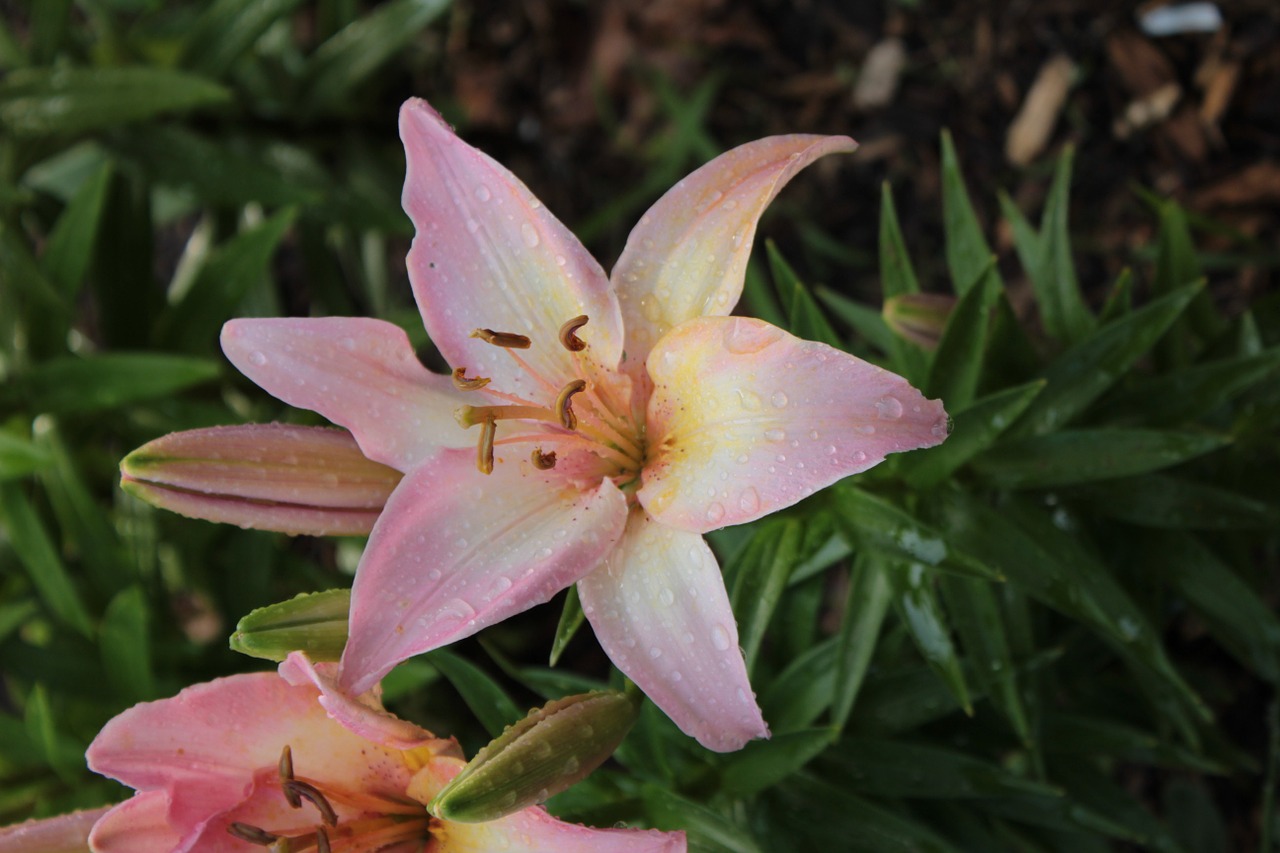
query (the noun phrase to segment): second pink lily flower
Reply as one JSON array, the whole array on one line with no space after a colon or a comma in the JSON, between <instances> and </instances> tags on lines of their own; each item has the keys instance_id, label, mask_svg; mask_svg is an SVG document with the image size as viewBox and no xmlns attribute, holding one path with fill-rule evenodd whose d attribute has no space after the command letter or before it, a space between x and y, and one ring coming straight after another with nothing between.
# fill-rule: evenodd
<instances>
[{"instance_id":1,"label":"second pink lily flower","mask_svg":"<svg viewBox=\"0 0 1280 853\"><path fill-rule=\"evenodd\" d=\"M897 376L825 345L801 340L761 320L728 316L738 302L758 216L787 181L817 157L855 147L849 138L794 135L762 139L727 152L680 182L651 208L633 231L610 279L576 239L509 171L459 138L427 103L413 99L402 108L400 126L409 161L403 202L417 229L407 267L429 336L455 371L452 380L423 369L402 330L384 321L345 318L237 320L226 325L221 342L232 363L269 393L350 429L365 456L405 473L375 525L356 577L340 684L353 695L369 689L399 661L450 643L544 601L576 581L586 616L613 662L684 730L712 750L731 751L769 732L752 693L718 562L700 534L774 512L845 476L871 468L890 453L935 445L946 437L946 413Z\"/></svg>"}]
</instances>

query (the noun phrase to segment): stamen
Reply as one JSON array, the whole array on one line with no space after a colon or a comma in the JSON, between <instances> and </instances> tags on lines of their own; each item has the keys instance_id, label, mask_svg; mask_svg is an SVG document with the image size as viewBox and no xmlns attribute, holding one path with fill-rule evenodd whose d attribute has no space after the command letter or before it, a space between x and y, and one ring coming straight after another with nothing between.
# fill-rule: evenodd
<instances>
[{"instance_id":1,"label":"stamen","mask_svg":"<svg viewBox=\"0 0 1280 853\"><path fill-rule=\"evenodd\" d=\"M239 839L258 846L269 847L281 837L255 826L238 822L231 822L227 828L228 833Z\"/></svg>"},{"instance_id":2,"label":"stamen","mask_svg":"<svg viewBox=\"0 0 1280 853\"><path fill-rule=\"evenodd\" d=\"M582 379L576 379L565 385L560 391L555 404L555 411L559 418L562 426L569 430L575 430L577 423L577 419L571 408L571 397L586 388L587 382Z\"/></svg>"},{"instance_id":3,"label":"stamen","mask_svg":"<svg viewBox=\"0 0 1280 853\"><path fill-rule=\"evenodd\" d=\"M563 324L559 331L559 340L566 349L573 352L579 352L585 349L587 344L576 336L575 332L587 324L589 319L587 315L579 315Z\"/></svg>"},{"instance_id":4,"label":"stamen","mask_svg":"<svg viewBox=\"0 0 1280 853\"><path fill-rule=\"evenodd\" d=\"M556 463L556 452L554 451L544 454L539 446L532 451L531 457L531 461L534 466L541 470L548 470L554 468Z\"/></svg>"},{"instance_id":5,"label":"stamen","mask_svg":"<svg viewBox=\"0 0 1280 853\"><path fill-rule=\"evenodd\" d=\"M505 348L528 349L531 345L531 340L526 336L513 333L499 332L479 327L471 332L470 337L478 338L488 343Z\"/></svg>"},{"instance_id":6,"label":"stamen","mask_svg":"<svg viewBox=\"0 0 1280 853\"><path fill-rule=\"evenodd\" d=\"M467 367L458 367L453 370L452 376L453 384L458 390L467 391L477 390L484 387L490 383L491 379L483 377L477 377L469 378L465 376Z\"/></svg>"},{"instance_id":7,"label":"stamen","mask_svg":"<svg viewBox=\"0 0 1280 853\"><path fill-rule=\"evenodd\" d=\"M477 449L477 467L480 472L487 475L492 473L494 461L494 440L496 429L496 420L491 414L483 421Z\"/></svg>"},{"instance_id":8,"label":"stamen","mask_svg":"<svg viewBox=\"0 0 1280 853\"><path fill-rule=\"evenodd\" d=\"M287 789L292 788L296 794L312 803L320 813L323 821L330 826L336 826L338 822L338 815L331 805L319 789L309 783L294 779L284 784Z\"/></svg>"},{"instance_id":9,"label":"stamen","mask_svg":"<svg viewBox=\"0 0 1280 853\"><path fill-rule=\"evenodd\" d=\"M278 769L284 796L291 806L296 809L301 807L302 801L298 793L289 787L288 783L294 781L294 773L290 746L285 744L279 760Z\"/></svg>"}]
</instances>

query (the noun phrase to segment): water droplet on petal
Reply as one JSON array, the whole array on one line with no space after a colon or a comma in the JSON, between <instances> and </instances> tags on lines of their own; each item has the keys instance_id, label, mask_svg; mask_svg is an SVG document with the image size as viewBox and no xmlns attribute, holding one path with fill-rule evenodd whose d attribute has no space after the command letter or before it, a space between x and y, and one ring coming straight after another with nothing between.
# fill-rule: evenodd
<instances>
[{"instance_id":1,"label":"water droplet on petal","mask_svg":"<svg viewBox=\"0 0 1280 853\"><path fill-rule=\"evenodd\" d=\"M764 437L771 442L780 442L786 439L786 434L784 430L775 428L768 430L764 433Z\"/></svg>"},{"instance_id":2,"label":"water droplet on petal","mask_svg":"<svg viewBox=\"0 0 1280 853\"><path fill-rule=\"evenodd\" d=\"M784 408L788 402L788 397L784 392L779 390L774 392L771 397L771 402L775 408Z\"/></svg>"},{"instance_id":3,"label":"water droplet on petal","mask_svg":"<svg viewBox=\"0 0 1280 853\"><path fill-rule=\"evenodd\" d=\"M739 502L740 507L744 512L753 513L759 510L760 504L760 497L756 489L749 485L741 494Z\"/></svg>"},{"instance_id":4,"label":"water droplet on petal","mask_svg":"<svg viewBox=\"0 0 1280 853\"><path fill-rule=\"evenodd\" d=\"M950 433L950 421L945 414L935 422L931 428L931 435L940 438L944 437Z\"/></svg>"},{"instance_id":5,"label":"water droplet on petal","mask_svg":"<svg viewBox=\"0 0 1280 853\"><path fill-rule=\"evenodd\" d=\"M567 263L567 258L563 255L556 255L555 257L556 263L560 266L565 266Z\"/></svg>"},{"instance_id":6,"label":"water droplet on petal","mask_svg":"<svg viewBox=\"0 0 1280 853\"><path fill-rule=\"evenodd\" d=\"M660 590L659 595L660 602L664 607L668 607L673 604L675 599L674 593L669 587L665 587Z\"/></svg>"},{"instance_id":7,"label":"water droplet on petal","mask_svg":"<svg viewBox=\"0 0 1280 853\"><path fill-rule=\"evenodd\" d=\"M901 417L904 410L901 401L892 395L888 395L881 398L875 402L875 407L878 415L881 419L890 420L895 420Z\"/></svg>"},{"instance_id":8,"label":"water droplet on petal","mask_svg":"<svg viewBox=\"0 0 1280 853\"><path fill-rule=\"evenodd\" d=\"M721 651L729 650L731 644L731 640L729 632L727 628L720 624L716 624L712 629L711 636L714 647Z\"/></svg>"},{"instance_id":9,"label":"water droplet on petal","mask_svg":"<svg viewBox=\"0 0 1280 853\"><path fill-rule=\"evenodd\" d=\"M725 324L723 339L725 348L732 353L742 355L755 353L778 341L784 334L781 329L768 324L743 318L729 318L729 322Z\"/></svg>"},{"instance_id":10,"label":"water droplet on petal","mask_svg":"<svg viewBox=\"0 0 1280 853\"><path fill-rule=\"evenodd\" d=\"M875 434L876 430L875 426L870 424L862 424L857 427L857 431L866 435L871 435Z\"/></svg>"},{"instance_id":11,"label":"water droplet on petal","mask_svg":"<svg viewBox=\"0 0 1280 853\"><path fill-rule=\"evenodd\" d=\"M866 453L860 450L853 453L852 458L855 463L862 463L866 461L868 457Z\"/></svg>"},{"instance_id":12,"label":"water droplet on petal","mask_svg":"<svg viewBox=\"0 0 1280 853\"><path fill-rule=\"evenodd\" d=\"M707 507L706 516L708 522L715 524L722 520L725 514L725 509L721 503L713 502Z\"/></svg>"},{"instance_id":13,"label":"water droplet on petal","mask_svg":"<svg viewBox=\"0 0 1280 853\"><path fill-rule=\"evenodd\" d=\"M472 219L468 219L466 223L466 227L469 232L474 234L479 230L480 226L477 220Z\"/></svg>"},{"instance_id":14,"label":"water droplet on petal","mask_svg":"<svg viewBox=\"0 0 1280 853\"><path fill-rule=\"evenodd\" d=\"M521 234L526 245L531 248L538 246L540 241L537 232L530 223L524 223L521 227Z\"/></svg>"},{"instance_id":15,"label":"water droplet on petal","mask_svg":"<svg viewBox=\"0 0 1280 853\"><path fill-rule=\"evenodd\" d=\"M736 391L742 408L748 411L757 411L761 406L761 400L758 394L749 390L738 388Z\"/></svg>"},{"instance_id":16,"label":"water droplet on petal","mask_svg":"<svg viewBox=\"0 0 1280 853\"><path fill-rule=\"evenodd\" d=\"M652 646L649 650L649 655L652 659L656 659L662 656L662 649L657 646Z\"/></svg>"},{"instance_id":17,"label":"water droplet on petal","mask_svg":"<svg viewBox=\"0 0 1280 853\"><path fill-rule=\"evenodd\" d=\"M482 202L487 202L491 197L491 192L487 187L482 184L476 188L475 192L476 198Z\"/></svg>"},{"instance_id":18,"label":"water droplet on petal","mask_svg":"<svg viewBox=\"0 0 1280 853\"><path fill-rule=\"evenodd\" d=\"M267 358L264 353L258 351L254 351L249 354L248 359L250 363L256 366L264 366L267 362Z\"/></svg>"},{"instance_id":19,"label":"water droplet on petal","mask_svg":"<svg viewBox=\"0 0 1280 853\"><path fill-rule=\"evenodd\" d=\"M681 681L683 677L680 671L676 670L671 672L669 676L670 682L677 683Z\"/></svg>"}]
</instances>

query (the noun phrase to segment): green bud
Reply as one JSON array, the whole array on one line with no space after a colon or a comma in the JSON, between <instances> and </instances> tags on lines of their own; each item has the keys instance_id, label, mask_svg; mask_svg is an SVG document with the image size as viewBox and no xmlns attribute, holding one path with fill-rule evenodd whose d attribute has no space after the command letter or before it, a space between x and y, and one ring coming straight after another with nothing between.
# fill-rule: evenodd
<instances>
[{"instance_id":1,"label":"green bud","mask_svg":"<svg viewBox=\"0 0 1280 853\"><path fill-rule=\"evenodd\" d=\"M349 589L336 589L315 593L303 593L291 599L254 610L240 620L230 640L231 649L250 656L280 662L294 650L305 652L312 661L336 661L340 658L348 637Z\"/></svg>"},{"instance_id":2,"label":"green bud","mask_svg":"<svg viewBox=\"0 0 1280 853\"><path fill-rule=\"evenodd\" d=\"M434 799L428 809L440 819L469 823L494 820L543 801L575 784L608 759L635 723L640 706L624 693L608 691L575 695L550 702L508 728L482 750Z\"/></svg>"},{"instance_id":3,"label":"green bud","mask_svg":"<svg viewBox=\"0 0 1280 853\"><path fill-rule=\"evenodd\" d=\"M911 293L893 297L885 302L882 312L886 324L899 336L929 351L937 348L950 315L956 303L955 296L927 293Z\"/></svg>"}]
</instances>

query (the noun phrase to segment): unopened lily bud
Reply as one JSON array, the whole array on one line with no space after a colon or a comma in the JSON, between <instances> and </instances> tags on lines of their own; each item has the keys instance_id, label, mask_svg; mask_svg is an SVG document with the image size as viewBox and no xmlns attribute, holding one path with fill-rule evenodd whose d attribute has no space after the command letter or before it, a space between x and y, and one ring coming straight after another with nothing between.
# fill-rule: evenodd
<instances>
[{"instance_id":1,"label":"unopened lily bud","mask_svg":"<svg viewBox=\"0 0 1280 853\"><path fill-rule=\"evenodd\" d=\"M944 294L922 293L911 293L892 297L885 302L882 313L886 324L899 336L927 350L937 349L948 319L957 302L954 296Z\"/></svg>"},{"instance_id":2,"label":"unopened lily bud","mask_svg":"<svg viewBox=\"0 0 1280 853\"><path fill-rule=\"evenodd\" d=\"M367 535L402 475L399 471L366 458L348 432L340 429L269 424L203 428L166 435L132 452L121 462L121 488L153 505L194 518L292 534L329 535Z\"/></svg>"},{"instance_id":3,"label":"unopened lily bud","mask_svg":"<svg viewBox=\"0 0 1280 853\"><path fill-rule=\"evenodd\" d=\"M316 593L303 593L291 599L254 610L240 620L230 640L231 649L250 656L280 662L293 651L302 651L313 661L336 661L340 658L348 637L349 589L335 589Z\"/></svg>"},{"instance_id":4,"label":"unopened lily bud","mask_svg":"<svg viewBox=\"0 0 1280 853\"><path fill-rule=\"evenodd\" d=\"M511 726L489 744L435 797L428 809L440 819L468 823L491 821L544 801L581 780L609 758L636 721L639 706L623 693L609 691L580 694L556 700L530 712L525 719Z\"/></svg>"}]
</instances>

